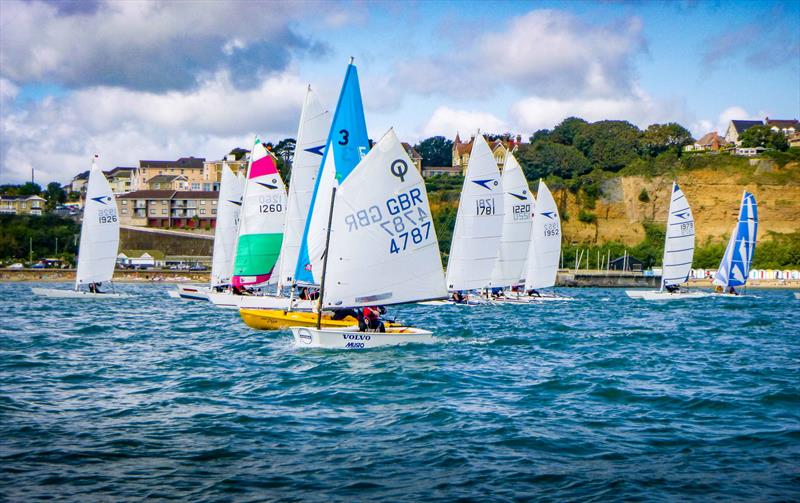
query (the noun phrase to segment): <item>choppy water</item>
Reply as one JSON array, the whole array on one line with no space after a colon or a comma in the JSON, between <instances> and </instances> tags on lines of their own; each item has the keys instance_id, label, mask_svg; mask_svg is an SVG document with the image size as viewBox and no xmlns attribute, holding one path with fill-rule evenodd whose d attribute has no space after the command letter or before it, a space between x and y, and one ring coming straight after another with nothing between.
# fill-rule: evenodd
<instances>
[{"instance_id":1,"label":"choppy water","mask_svg":"<svg viewBox=\"0 0 800 503\"><path fill-rule=\"evenodd\" d=\"M706 299L659 304L628 300L621 290L586 289L568 291L579 299L572 303L478 308L411 306L393 309L402 318L436 330L439 344L345 353L294 349L288 332L254 332L240 322L237 313L166 297L167 285L121 285L119 289L137 295L125 303L34 299L29 284L0 284L0 500L107 500L180 499L196 501L259 500L407 501L468 499L477 500L797 500L800 496L800 304L789 291L760 291L751 299Z\"/></svg>"}]
</instances>

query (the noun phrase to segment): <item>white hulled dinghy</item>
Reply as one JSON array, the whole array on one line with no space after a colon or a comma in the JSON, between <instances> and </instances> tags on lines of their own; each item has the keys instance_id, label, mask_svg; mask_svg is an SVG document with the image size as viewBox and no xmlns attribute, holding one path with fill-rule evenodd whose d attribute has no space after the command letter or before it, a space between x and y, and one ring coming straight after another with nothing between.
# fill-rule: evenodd
<instances>
[{"instance_id":1,"label":"white hulled dinghy","mask_svg":"<svg viewBox=\"0 0 800 503\"><path fill-rule=\"evenodd\" d=\"M687 199L677 183L673 182L671 194L671 199L668 212L663 259L661 285L658 291L648 290L626 290L626 295L631 298L638 298L646 300L670 300L700 298L708 296L707 292L679 290L680 285L687 282L691 271L695 244L695 230L693 214Z\"/></svg>"},{"instance_id":2,"label":"white hulled dinghy","mask_svg":"<svg viewBox=\"0 0 800 503\"><path fill-rule=\"evenodd\" d=\"M740 296L735 288L745 287L750 270L755 249L758 224L758 216L757 205L754 195L744 190L740 206L737 224L733 231L720 264L714 276L713 283L716 287L715 295L730 297L736 297Z\"/></svg>"},{"instance_id":3,"label":"white hulled dinghy","mask_svg":"<svg viewBox=\"0 0 800 503\"><path fill-rule=\"evenodd\" d=\"M242 195L242 204L240 213L230 282L232 290L209 295L209 300L219 307L238 307L240 300L234 294L248 288L252 288L264 285L270 280L278 263L282 243L286 209L286 188L278 171L276 160L259 138L255 138Z\"/></svg>"},{"instance_id":4,"label":"white hulled dinghy","mask_svg":"<svg viewBox=\"0 0 800 503\"><path fill-rule=\"evenodd\" d=\"M557 205L549 189L544 181L540 180L532 218L530 239L527 254L527 261L525 269L524 295L508 295L502 302L507 303L524 303L550 301L570 301L575 299L557 294L553 291L544 293L543 289L554 288L557 276L559 259L561 254L561 223Z\"/></svg>"},{"instance_id":5,"label":"white hulled dinghy","mask_svg":"<svg viewBox=\"0 0 800 503\"><path fill-rule=\"evenodd\" d=\"M230 287L233 270L233 265L244 184L244 177L233 173L227 163L223 163L220 190L218 196L216 225L215 230L210 283L208 287L203 287L196 285L178 285L177 290L179 297L188 300L208 300L211 293L221 294Z\"/></svg>"},{"instance_id":6,"label":"white hulled dinghy","mask_svg":"<svg viewBox=\"0 0 800 503\"><path fill-rule=\"evenodd\" d=\"M326 243L323 252L320 305L319 312L323 309L359 308L407 303L447 297L437 238L432 219L424 182L393 130L389 130L373 147L360 163L337 183L333 169L327 165L323 168L323 175L332 184L328 219L325 227ZM432 331L403 326L387 326L385 332L361 332L358 327L318 328L291 326L296 346L339 349L362 349L410 343L433 343Z\"/></svg>"},{"instance_id":7,"label":"white hulled dinghy","mask_svg":"<svg viewBox=\"0 0 800 503\"><path fill-rule=\"evenodd\" d=\"M88 181L81 230L75 288L71 290L44 288L32 288L35 294L47 297L66 298L114 299L128 296L120 293L99 293L99 283L112 281L118 251L120 226L115 197L107 180L95 161L98 156L94 155ZM80 288L85 286L86 290Z\"/></svg>"},{"instance_id":8,"label":"white hulled dinghy","mask_svg":"<svg viewBox=\"0 0 800 503\"><path fill-rule=\"evenodd\" d=\"M483 305L491 302L480 298L481 291L491 288L494 269L499 253L504 224L504 195L497 163L484 137L479 133L474 140L462 188L451 245L447 268L446 285L453 298L443 303L470 305Z\"/></svg>"}]
</instances>

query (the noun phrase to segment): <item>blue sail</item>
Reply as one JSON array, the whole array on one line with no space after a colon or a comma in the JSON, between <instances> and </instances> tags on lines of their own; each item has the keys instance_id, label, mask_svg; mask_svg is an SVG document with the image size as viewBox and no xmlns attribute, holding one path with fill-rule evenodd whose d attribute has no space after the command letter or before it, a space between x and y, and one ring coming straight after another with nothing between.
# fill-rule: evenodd
<instances>
[{"instance_id":1,"label":"blue sail","mask_svg":"<svg viewBox=\"0 0 800 503\"><path fill-rule=\"evenodd\" d=\"M316 179L308 217L306 221L300 247L295 273L295 280L300 283L311 284L315 283L312 265L319 257L314 257L309 247L309 234L322 231L321 227L327 224L327 218L319 218L328 214L330 201L323 171L333 169L333 176L337 185L343 182L369 150L369 144L357 71L356 67L351 63L348 67L333 118L325 149ZM321 189L327 194L319 194Z\"/></svg>"},{"instance_id":2,"label":"blue sail","mask_svg":"<svg viewBox=\"0 0 800 503\"><path fill-rule=\"evenodd\" d=\"M758 223L757 205L754 195L745 191L741 203L738 221L724 254L714 279L714 283L726 287L737 287L745 284L749 274L755 248Z\"/></svg>"}]
</instances>

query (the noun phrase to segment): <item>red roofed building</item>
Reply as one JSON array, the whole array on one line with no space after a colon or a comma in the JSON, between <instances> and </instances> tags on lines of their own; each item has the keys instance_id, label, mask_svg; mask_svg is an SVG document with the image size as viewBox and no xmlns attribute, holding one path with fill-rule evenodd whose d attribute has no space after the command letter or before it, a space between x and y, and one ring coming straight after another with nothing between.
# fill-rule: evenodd
<instances>
[{"instance_id":1,"label":"red roofed building","mask_svg":"<svg viewBox=\"0 0 800 503\"><path fill-rule=\"evenodd\" d=\"M486 140L501 172L504 166L507 154L514 151L522 143L521 134L514 137L509 136L506 138L500 138L493 140ZM458 132L453 143L452 158L452 167L461 169L461 175L465 174L475 137L474 134L468 142L462 141Z\"/></svg>"}]
</instances>

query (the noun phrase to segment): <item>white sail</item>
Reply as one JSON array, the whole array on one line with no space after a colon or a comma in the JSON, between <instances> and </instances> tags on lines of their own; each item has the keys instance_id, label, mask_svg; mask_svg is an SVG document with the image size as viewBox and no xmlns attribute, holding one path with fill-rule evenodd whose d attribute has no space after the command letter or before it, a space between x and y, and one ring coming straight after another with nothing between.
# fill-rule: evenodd
<instances>
[{"instance_id":1,"label":"white sail","mask_svg":"<svg viewBox=\"0 0 800 503\"><path fill-rule=\"evenodd\" d=\"M76 289L82 284L107 281L111 280L115 266L118 252L120 227L116 202L109 183L102 172L93 161L88 181L81 232L76 280Z\"/></svg>"},{"instance_id":2,"label":"white sail","mask_svg":"<svg viewBox=\"0 0 800 503\"><path fill-rule=\"evenodd\" d=\"M667 286L678 285L687 281L691 270L695 245L695 230L693 216L687 200L685 196L677 184L673 182L672 193L666 230L662 272L662 289Z\"/></svg>"},{"instance_id":3,"label":"white sail","mask_svg":"<svg viewBox=\"0 0 800 503\"><path fill-rule=\"evenodd\" d=\"M217 214L214 241L212 267L210 284L211 288L230 284L233 270L237 233L242 202L242 195L244 187L244 177L234 174L227 163L223 163L221 185L217 205Z\"/></svg>"},{"instance_id":4,"label":"white sail","mask_svg":"<svg viewBox=\"0 0 800 503\"><path fill-rule=\"evenodd\" d=\"M331 123L330 113L323 108L309 85L301 114L290 178L284 239L281 251L279 285L290 284L294 281L296 264L306 220L308 215L316 178L322 158Z\"/></svg>"},{"instance_id":5,"label":"white sail","mask_svg":"<svg viewBox=\"0 0 800 503\"><path fill-rule=\"evenodd\" d=\"M395 304L447 296L436 233L433 224L424 182L393 130L389 130L339 186L335 198L330 237L323 303L328 308Z\"/></svg>"},{"instance_id":6,"label":"white sail","mask_svg":"<svg viewBox=\"0 0 800 503\"><path fill-rule=\"evenodd\" d=\"M492 284L491 278L500 242L503 224L504 208L503 193L498 167L490 149L483 136L479 134L475 137L467 168L452 239L447 271L447 286L450 291L469 290L488 287Z\"/></svg>"},{"instance_id":7,"label":"white sail","mask_svg":"<svg viewBox=\"0 0 800 503\"><path fill-rule=\"evenodd\" d=\"M504 212L501 237L498 256L495 262L491 278L491 286L509 286L516 285L523 276L523 268L526 262L531 232L531 218L533 206L533 198L530 192L527 181L521 167L510 152L507 156L501 179L504 195Z\"/></svg>"},{"instance_id":8,"label":"white sail","mask_svg":"<svg viewBox=\"0 0 800 503\"><path fill-rule=\"evenodd\" d=\"M561 248L561 229L560 218L555 200L544 182L540 180L533 217L527 268L525 274L525 290L553 287L555 285Z\"/></svg>"}]
</instances>

